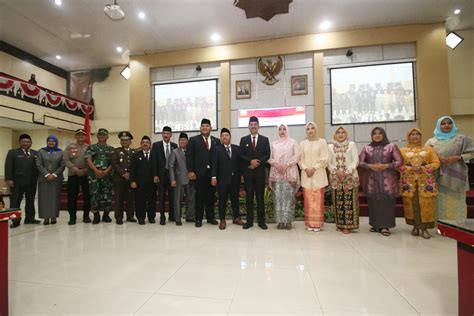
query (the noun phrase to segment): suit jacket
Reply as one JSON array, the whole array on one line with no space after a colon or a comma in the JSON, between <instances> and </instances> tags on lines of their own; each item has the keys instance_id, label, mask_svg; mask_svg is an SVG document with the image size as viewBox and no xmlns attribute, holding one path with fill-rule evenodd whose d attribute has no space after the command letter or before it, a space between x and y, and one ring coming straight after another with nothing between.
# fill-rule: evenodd
<instances>
[{"instance_id":1,"label":"suit jacket","mask_svg":"<svg viewBox=\"0 0 474 316\"><path fill-rule=\"evenodd\" d=\"M163 146L163 141L159 141L154 143L153 144L152 148L153 164L153 176L161 176L166 173L168 173L168 167L165 155L165 151ZM178 147L176 143L172 142L170 142L170 156L172 151Z\"/></svg>"},{"instance_id":2,"label":"suit jacket","mask_svg":"<svg viewBox=\"0 0 474 316\"><path fill-rule=\"evenodd\" d=\"M114 149L112 153L111 158L112 165L114 169L114 182L119 183L125 182L125 178L122 177L125 173L130 172L131 165L131 161L132 157L136 150L131 148L127 151L121 147Z\"/></svg>"},{"instance_id":3,"label":"suit jacket","mask_svg":"<svg viewBox=\"0 0 474 316\"><path fill-rule=\"evenodd\" d=\"M252 171L264 174L265 170L266 164L270 157L270 146L268 138L260 134L259 134L255 150L252 149L251 135L248 135L241 138L240 145L240 157L242 161L243 169L243 173L245 174ZM253 170L248 168L252 159L257 159L261 162L258 168Z\"/></svg>"},{"instance_id":4,"label":"suit jacket","mask_svg":"<svg viewBox=\"0 0 474 316\"><path fill-rule=\"evenodd\" d=\"M210 168L212 163L212 153L215 148L220 144L220 140L214 136L210 136L209 141L211 142L211 146L210 151L206 149L204 140L201 134L190 138L187 149L186 155L186 159L188 172L194 172L197 176L197 177L205 175L207 171L211 172Z\"/></svg>"},{"instance_id":5,"label":"suit jacket","mask_svg":"<svg viewBox=\"0 0 474 316\"><path fill-rule=\"evenodd\" d=\"M131 182L136 182L139 188L140 187L147 184L153 184L152 161L153 161L151 151L148 161L145 157L144 151L140 149L133 154L131 161L130 174L130 178Z\"/></svg>"},{"instance_id":6,"label":"suit jacket","mask_svg":"<svg viewBox=\"0 0 474 316\"><path fill-rule=\"evenodd\" d=\"M189 182L187 171L186 162L186 158L185 154L181 148L175 148L171 153L169 159L169 167L170 181L177 181L177 183L181 185L188 184Z\"/></svg>"},{"instance_id":7,"label":"suit jacket","mask_svg":"<svg viewBox=\"0 0 474 316\"><path fill-rule=\"evenodd\" d=\"M231 184L236 181L240 182L240 175L241 177L240 166L241 162L239 157L240 153L240 147L236 145L231 144L231 158L229 158L227 151L224 145L220 144L215 149L213 153L212 165L211 172L211 177L216 177L218 181L218 185L225 184Z\"/></svg>"},{"instance_id":8,"label":"suit jacket","mask_svg":"<svg viewBox=\"0 0 474 316\"><path fill-rule=\"evenodd\" d=\"M56 151L51 154L44 150L40 149L37 153L36 162L36 166L39 172L38 182L47 182L45 175L54 173L57 176L56 181L62 182L64 178L63 174L65 167L65 162L63 156L63 151Z\"/></svg>"},{"instance_id":9,"label":"suit jacket","mask_svg":"<svg viewBox=\"0 0 474 316\"><path fill-rule=\"evenodd\" d=\"M5 180L9 181L10 180L14 181L14 185L36 185L38 175L35 160L37 155L37 151L29 149L30 155L31 156L27 157L22 149L18 148L9 150L5 162Z\"/></svg>"}]
</instances>

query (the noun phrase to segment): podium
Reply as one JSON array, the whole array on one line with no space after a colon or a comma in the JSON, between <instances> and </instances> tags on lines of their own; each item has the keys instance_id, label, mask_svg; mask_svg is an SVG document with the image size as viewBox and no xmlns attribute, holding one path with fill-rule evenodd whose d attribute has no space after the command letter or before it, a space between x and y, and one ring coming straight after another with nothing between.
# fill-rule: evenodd
<instances>
[{"instance_id":1,"label":"podium","mask_svg":"<svg viewBox=\"0 0 474 316\"><path fill-rule=\"evenodd\" d=\"M9 311L8 304L8 236L9 220L13 218L20 219L21 215L20 209L8 209L0 211L0 315L8 315Z\"/></svg>"},{"instance_id":2,"label":"podium","mask_svg":"<svg viewBox=\"0 0 474 316\"><path fill-rule=\"evenodd\" d=\"M465 221L459 222L452 220L438 220L438 228L443 236L449 237L457 241L458 276L458 291L459 295L458 306L458 312L460 316L470 316L474 315L474 219L466 219Z\"/></svg>"}]
</instances>

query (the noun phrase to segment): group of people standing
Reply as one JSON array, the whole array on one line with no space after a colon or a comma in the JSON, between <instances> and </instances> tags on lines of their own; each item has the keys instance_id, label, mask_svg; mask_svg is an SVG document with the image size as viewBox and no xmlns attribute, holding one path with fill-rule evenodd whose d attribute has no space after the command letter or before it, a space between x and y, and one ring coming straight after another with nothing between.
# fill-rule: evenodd
<instances>
[{"instance_id":1,"label":"group of people standing","mask_svg":"<svg viewBox=\"0 0 474 316\"><path fill-rule=\"evenodd\" d=\"M359 170L364 170L363 189L368 201L370 231L390 236L390 228L395 227L396 197L402 196L407 225L413 225L412 235L430 239L429 229L434 227L436 218L461 220L467 217L465 193L469 188L465 161L474 157L474 144L471 138L460 134L453 119L446 116L438 120L433 137L423 146L421 130L414 128L407 132L407 146L400 149L388 140L385 130L378 126L371 131L371 142L359 153L347 130L341 126L337 128L330 143L318 137L317 126L313 121L305 125L305 139L299 144L289 136L288 126L281 124L278 128L278 138L273 142L259 133L258 117L251 117L249 121L250 134L241 138L239 146L231 144L231 131L225 127L220 130L220 139L210 135L212 122L202 118L199 135L189 138L185 133L180 133L178 144L171 142L172 129L166 126L162 130L162 140L152 144L148 136L142 136L139 150L130 147L133 136L127 131L119 133L121 147L115 149L107 144L108 130L101 128L97 132L98 143L91 145L85 144L85 130L76 130L76 141L63 151L58 148L58 139L53 135L47 138L47 145L37 152L31 149L31 138L25 134L20 136L20 148L9 151L5 165L6 181L12 189L11 208L19 207L22 197L26 196L25 223L40 223L35 219L34 200L37 181L39 193L39 217L44 219L44 224L55 224L59 213L63 170L68 167L68 210L70 214L69 225L75 224L78 195L82 191L85 224L91 222L89 211L93 213L93 223L112 222L109 213L113 209L117 225L123 224L125 211L127 221L145 224L145 219L155 224L157 191L158 193L161 226L166 224L165 205L168 200L168 221L175 221L178 226L182 226L182 201L185 200L185 219L201 228L204 217L208 223L225 230L227 203L229 199L234 223L248 229L254 225L254 197L256 201L257 222L260 229L266 229L264 195L266 184L266 166L269 165L268 186L272 192L277 229L290 229L295 215L295 193L302 187L304 199L305 223L307 231L320 231L324 225L324 194L328 184L331 190L337 228L346 234L359 227ZM241 218L239 206L239 191L242 177L245 185L247 217L245 223ZM216 188L218 197L219 223L214 214ZM20 225L17 219L12 226ZM102 220L98 211L103 211Z\"/></svg>"}]
</instances>

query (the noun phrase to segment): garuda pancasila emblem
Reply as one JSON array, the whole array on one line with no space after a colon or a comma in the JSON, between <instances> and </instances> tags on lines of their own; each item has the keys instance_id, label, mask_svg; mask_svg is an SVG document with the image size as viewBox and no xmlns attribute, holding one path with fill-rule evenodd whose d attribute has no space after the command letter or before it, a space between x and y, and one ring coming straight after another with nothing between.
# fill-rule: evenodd
<instances>
[{"instance_id":1,"label":"garuda pancasila emblem","mask_svg":"<svg viewBox=\"0 0 474 316\"><path fill-rule=\"evenodd\" d=\"M265 79L261 81L268 85L272 85L279 81L280 80L275 77L279 74L283 67L283 61L281 57L282 56L278 56L278 61L275 63L272 62L272 60L267 60L267 63L264 63L260 57L258 61L257 66L258 70L261 75L265 76Z\"/></svg>"}]
</instances>

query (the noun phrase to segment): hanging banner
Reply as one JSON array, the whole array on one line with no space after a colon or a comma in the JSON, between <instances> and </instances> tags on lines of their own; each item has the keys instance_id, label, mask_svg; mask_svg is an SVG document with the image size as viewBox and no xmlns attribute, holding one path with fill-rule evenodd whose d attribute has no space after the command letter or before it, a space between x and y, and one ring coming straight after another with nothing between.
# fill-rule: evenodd
<instances>
[{"instance_id":1,"label":"hanging banner","mask_svg":"<svg viewBox=\"0 0 474 316\"><path fill-rule=\"evenodd\" d=\"M305 110L305 106L296 106L292 107L268 108L250 109L238 110L238 127L248 127L249 119L252 115L258 117L260 126L276 126L280 124L293 125L304 125L306 122Z\"/></svg>"}]
</instances>

